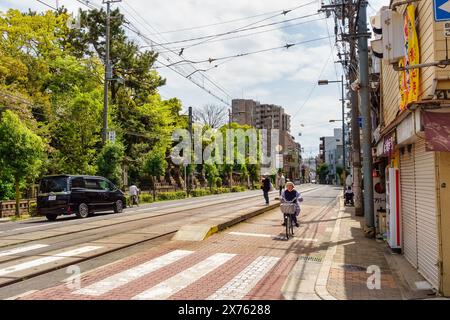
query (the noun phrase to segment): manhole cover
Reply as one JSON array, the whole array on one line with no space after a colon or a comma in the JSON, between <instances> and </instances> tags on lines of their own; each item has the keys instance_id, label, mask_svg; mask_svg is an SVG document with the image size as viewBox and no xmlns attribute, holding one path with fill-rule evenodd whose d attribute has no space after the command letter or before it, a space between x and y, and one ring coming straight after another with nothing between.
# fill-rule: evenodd
<instances>
[{"instance_id":1,"label":"manhole cover","mask_svg":"<svg viewBox=\"0 0 450 320\"><path fill-rule=\"evenodd\" d=\"M314 262L321 263L323 259L322 257L308 256L299 256L298 259L304 261L310 262Z\"/></svg>"}]
</instances>

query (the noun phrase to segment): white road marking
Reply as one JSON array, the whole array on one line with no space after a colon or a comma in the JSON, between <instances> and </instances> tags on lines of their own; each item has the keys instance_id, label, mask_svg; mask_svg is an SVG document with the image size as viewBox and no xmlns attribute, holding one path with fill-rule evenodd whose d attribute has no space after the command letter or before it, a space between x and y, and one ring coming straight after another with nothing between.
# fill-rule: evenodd
<instances>
[{"instance_id":1,"label":"white road marking","mask_svg":"<svg viewBox=\"0 0 450 320\"><path fill-rule=\"evenodd\" d=\"M35 244L37 245L32 245L21 247L0 252L0 257L6 256L10 256L16 254L34 250L50 246L46 244Z\"/></svg>"},{"instance_id":2,"label":"white road marking","mask_svg":"<svg viewBox=\"0 0 450 320\"><path fill-rule=\"evenodd\" d=\"M163 282L131 298L134 300L163 300L168 298L174 294L187 287L225 263L235 256L235 254L217 253L212 256L174 276Z\"/></svg>"},{"instance_id":3,"label":"white road marking","mask_svg":"<svg viewBox=\"0 0 450 320\"><path fill-rule=\"evenodd\" d=\"M0 277L8 274L28 269L60 260L65 259L63 258L71 257L75 256L102 248L98 246L87 246L85 247L78 248L68 251L64 252L50 256L37 259L15 265L2 269L0 269Z\"/></svg>"},{"instance_id":4,"label":"white road marking","mask_svg":"<svg viewBox=\"0 0 450 320\"><path fill-rule=\"evenodd\" d=\"M275 257L271 257L261 256L256 259L242 271L230 281L206 299L209 300L239 300L244 298L257 284L274 266L278 262L279 258Z\"/></svg>"},{"instance_id":5,"label":"white road marking","mask_svg":"<svg viewBox=\"0 0 450 320\"><path fill-rule=\"evenodd\" d=\"M258 237L262 237L269 238L273 237L272 235L268 234L264 234L250 233L234 232L230 232L228 233L232 235L243 236Z\"/></svg>"},{"instance_id":6,"label":"white road marking","mask_svg":"<svg viewBox=\"0 0 450 320\"><path fill-rule=\"evenodd\" d=\"M277 238L280 236L276 235L252 233L234 232L229 232L230 235L244 236L255 237L273 238ZM301 241L316 242L318 241L318 239L294 237L294 239Z\"/></svg>"},{"instance_id":7,"label":"white road marking","mask_svg":"<svg viewBox=\"0 0 450 320\"><path fill-rule=\"evenodd\" d=\"M109 277L98 282L92 284L82 289L73 292L73 294L96 296L100 296L110 291L137 279L147 274L151 273L175 262L193 253L193 251L179 250L174 251L127 270Z\"/></svg>"}]
</instances>

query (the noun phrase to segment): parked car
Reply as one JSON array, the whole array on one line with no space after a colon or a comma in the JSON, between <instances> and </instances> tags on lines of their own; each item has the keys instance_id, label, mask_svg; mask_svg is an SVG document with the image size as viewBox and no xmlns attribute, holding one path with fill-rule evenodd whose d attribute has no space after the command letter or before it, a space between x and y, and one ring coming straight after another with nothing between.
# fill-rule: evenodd
<instances>
[{"instance_id":1,"label":"parked car","mask_svg":"<svg viewBox=\"0 0 450 320\"><path fill-rule=\"evenodd\" d=\"M96 212L112 210L116 213L121 213L126 205L126 199L124 193L108 180L102 177L88 176L62 175L44 177L40 182L37 200L37 212L41 215L45 215L49 221L54 221L60 215L68 215L75 214L80 218L85 218Z\"/></svg>"},{"instance_id":2,"label":"parked car","mask_svg":"<svg viewBox=\"0 0 450 320\"><path fill-rule=\"evenodd\" d=\"M316 180L315 179L311 179L311 184L316 184Z\"/></svg>"}]
</instances>

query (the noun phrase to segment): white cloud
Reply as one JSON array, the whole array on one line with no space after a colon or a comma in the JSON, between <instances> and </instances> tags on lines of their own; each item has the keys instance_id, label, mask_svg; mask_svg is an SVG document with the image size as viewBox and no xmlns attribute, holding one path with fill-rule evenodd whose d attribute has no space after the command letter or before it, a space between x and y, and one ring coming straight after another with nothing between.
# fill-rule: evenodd
<instances>
[{"instance_id":1,"label":"white cloud","mask_svg":"<svg viewBox=\"0 0 450 320\"><path fill-rule=\"evenodd\" d=\"M229 93L232 98L254 98L262 102L282 105L290 115L297 115L292 121L292 134L307 149L318 151L319 137L332 134L332 129L337 124L327 124L331 118L340 119L340 90L335 86L321 87L315 88L310 100L298 114L299 108L303 104L322 71L322 78L332 80L340 76L341 67L334 65L335 55L327 61L330 55L330 44L328 39L291 48L273 51L233 59L223 64L221 62L196 64L197 69L206 69L220 63L218 67L207 72L207 76ZM221 1L201 0L132 0L124 0L119 5L125 16L143 32L159 43L176 41L188 38L205 36L239 28L271 16L267 15L206 28L157 35L155 30L161 32L223 22L273 11L278 12L310 2L306 0L272 0L246 1L225 0ZM202 60L233 55L266 49L292 43L328 36L325 19L285 29L281 29L226 41L218 41L185 49L184 58L192 60ZM185 107L202 105L208 103L220 103L216 99L173 71L165 69L157 69L167 80L167 85L161 88L160 92L165 98L176 97L181 99ZM17 8L25 11L29 8L40 11L49 9L36 1L19 2L11 0L1 0L0 9ZM284 17L273 18L260 23L269 23L297 17L317 12L319 2L291 12ZM223 96L222 92L202 78L200 72L191 76L199 83L204 84L212 91ZM59 0L59 5L63 5L72 11L83 6L74 0ZM383 5L389 4L389 0L372 1L368 11L370 16ZM332 36L333 20L328 19L329 32ZM319 18L317 16L291 22L296 23ZM189 73L195 70L189 66L179 66ZM170 56L174 62L177 56L168 53L163 56ZM56 5L54 0L43 0L52 5ZM101 5L101 0L91 0L94 4ZM169 47L179 48L181 44L174 44ZM266 29L273 29L278 26L273 26ZM237 36L237 33L225 37ZM302 131L302 137L297 136Z\"/></svg>"}]
</instances>

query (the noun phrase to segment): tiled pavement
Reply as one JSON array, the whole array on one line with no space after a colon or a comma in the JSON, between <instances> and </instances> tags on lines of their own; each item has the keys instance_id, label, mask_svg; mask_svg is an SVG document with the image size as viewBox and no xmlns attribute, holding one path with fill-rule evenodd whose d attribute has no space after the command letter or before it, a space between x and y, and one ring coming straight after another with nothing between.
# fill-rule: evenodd
<instances>
[{"instance_id":1,"label":"tiled pavement","mask_svg":"<svg viewBox=\"0 0 450 320\"><path fill-rule=\"evenodd\" d=\"M407 285L400 275L402 270L393 270L388 260L394 255L387 247L385 243L366 238L363 231L364 221L364 217L355 217L353 208L345 208L340 216L341 221L339 233L339 240L336 245L336 250L328 277L327 288L328 292L337 299L344 300L394 300L429 297L430 290L420 291ZM380 288L369 289L368 282L374 287L376 282L373 277L369 279L374 273L375 268L379 268L380 274ZM397 257L403 259L403 257Z\"/></svg>"},{"instance_id":2,"label":"tiled pavement","mask_svg":"<svg viewBox=\"0 0 450 320\"><path fill-rule=\"evenodd\" d=\"M294 239L284 241L280 210L275 210L251 219L213 236L203 242L190 242L172 241L142 253L134 255L114 263L88 272L81 276L81 290L69 286L65 283L27 295L21 299L67 299L74 300L111 299L120 300L144 298L148 299L191 300L218 299L239 300L319 299L329 297L348 300L363 299L404 299L405 287L386 259L386 245L365 238L361 227L362 219L352 216L352 209L339 210L341 205L336 205L336 190L330 188L305 195L300 222ZM381 290L369 290L367 284L367 266L378 265L381 270ZM318 294L317 285L326 270L324 289L328 294ZM331 241L335 234L336 242ZM329 262L325 257L332 257ZM328 254L331 248L333 255Z\"/></svg>"}]
</instances>

